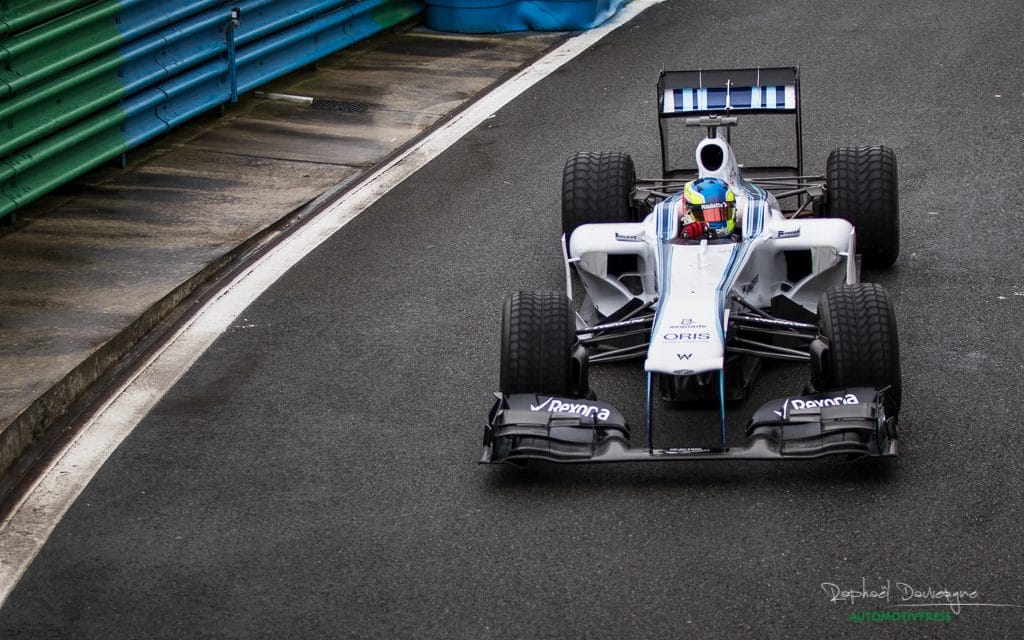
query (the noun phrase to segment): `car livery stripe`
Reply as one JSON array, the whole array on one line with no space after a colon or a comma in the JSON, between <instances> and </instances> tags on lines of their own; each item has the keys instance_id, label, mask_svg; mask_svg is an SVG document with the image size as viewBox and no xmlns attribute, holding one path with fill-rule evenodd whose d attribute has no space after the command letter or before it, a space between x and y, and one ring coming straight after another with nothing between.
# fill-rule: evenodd
<instances>
[{"instance_id":1,"label":"car livery stripe","mask_svg":"<svg viewBox=\"0 0 1024 640\"><path fill-rule=\"evenodd\" d=\"M669 207L666 206L664 201L658 205L659 209L657 232L658 239L663 241L668 239L668 218L667 214Z\"/></svg>"},{"instance_id":2,"label":"car livery stripe","mask_svg":"<svg viewBox=\"0 0 1024 640\"><path fill-rule=\"evenodd\" d=\"M752 239L757 237L763 229L764 223L766 205L766 201L762 200L756 200L750 199L748 206L748 213L745 217L743 235L744 239Z\"/></svg>"},{"instance_id":3,"label":"car livery stripe","mask_svg":"<svg viewBox=\"0 0 1024 640\"><path fill-rule=\"evenodd\" d=\"M696 110L693 91L687 90L682 93L682 99L683 111L692 111Z\"/></svg>"},{"instance_id":4,"label":"car livery stripe","mask_svg":"<svg viewBox=\"0 0 1024 640\"><path fill-rule=\"evenodd\" d=\"M753 87L749 90L742 89L731 92L730 99L730 105L732 108L743 109L751 108L754 104L754 96L756 92L759 96L759 87Z\"/></svg>"},{"instance_id":5,"label":"car livery stripe","mask_svg":"<svg viewBox=\"0 0 1024 640\"><path fill-rule=\"evenodd\" d=\"M673 90L665 90L663 97L663 113L674 113L676 110L676 98L677 92Z\"/></svg>"},{"instance_id":6,"label":"car livery stripe","mask_svg":"<svg viewBox=\"0 0 1024 640\"><path fill-rule=\"evenodd\" d=\"M664 241L671 240L673 235L673 221L672 216L676 200L668 199L656 205L657 209L656 225L656 231L658 239Z\"/></svg>"},{"instance_id":7,"label":"car livery stripe","mask_svg":"<svg viewBox=\"0 0 1024 640\"><path fill-rule=\"evenodd\" d=\"M743 180L739 185L748 196L747 214L744 216L743 233L744 240L756 238L763 230L768 208L767 204L768 192L759 186Z\"/></svg>"},{"instance_id":8,"label":"car livery stripe","mask_svg":"<svg viewBox=\"0 0 1024 640\"><path fill-rule=\"evenodd\" d=\"M666 251L666 243L658 242L658 254L661 271L659 275L659 300L663 298L664 292L670 291L671 281L671 273L672 251ZM660 329L662 322L664 305L658 304L655 315L655 320L652 332L652 338L660 333Z\"/></svg>"},{"instance_id":9,"label":"car livery stripe","mask_svg":"<svg viewBox=\"0 0 1024 640\"><path fill-rule=\"evenodd\" d=\"M718 303L719 311L716 315L716 328L724 346L725 334L725 330L723 321L726 307L725 293L728 291L735 276L734 271L737 266L742 263L750 243L746 242L739 242L734 245L731 253L730 258L722 277L716 289L716 296Z\"/></svg>"},{"instance_id":10,"label":"car livery stripe","mask_svg":"<svg viewBox=\"0 0 1024 640\"><path fill-rule=\"evenodd\" d=\"M665 90L662 108L664 113L683 113L697 111L726 111L732 109L775 110L791 110L796 108L796 85L769 85L764 86L721 88L682 88Z\"/></svg>"},{"instance_id":11,"label":"car livery stripe","mask_svg":"<svg viewBox=\"0 0 1024 640\"><path fill-rule=\"evenodd\" d=\"M661 298L669 289L671 278L671 252L666 250L666 243L672 239L673 230L672 226L673 218L673 212L676 200L670 198L656 205L656 231L659 241L657 246L659 269L658 293ZM662 317L663 306L658 304L655 314L655 321L651 336L659 334Z\"/></svg>"},{"instance_id":12,"label":"car livery stripe","mask_svg":"<svg viewBox=\"0 0 1024 640\"><path fill-rule=\"evenodd\" d=\"M738 185L748 196L747 212L744 216L742 235L743 240L735 246L716 291L719 308L719 312L716 317L716 323L719 334L724 343L725 336L724 317L727 306L727 294L739 270L746 261L746 256L752 243L750 241L760 235L763 230L767 211L767 191L756 185L742 180Z\"/></svg>"},{"instance_id":13,"label":"car livery stripe","mask_svg":"<svg viewBox=\"0 0 1024 640\"><path fill-rule=\"evenodd\" d=\"M720 89L707 89L707 104L709 109L725 109L729 107L728 102L729 92L724 88Z\"/></svg>"}]
</instances>

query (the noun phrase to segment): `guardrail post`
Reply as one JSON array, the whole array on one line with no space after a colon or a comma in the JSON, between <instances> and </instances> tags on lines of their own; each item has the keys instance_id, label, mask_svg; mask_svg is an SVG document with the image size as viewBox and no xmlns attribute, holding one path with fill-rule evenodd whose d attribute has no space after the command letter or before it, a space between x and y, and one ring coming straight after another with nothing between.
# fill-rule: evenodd
<instances>
[{"instance_id":1,"label":"guardrail post","mask_svg":"<svg viewBox=\"0 0 1024 640\"><path fill-rule=\"evenodd\" d=\"M234 31L240 24L240 7L234 7L230 10L229 19L229 23L226 32L228 56L228 76L230 91L230 100L233 104L238 102L237 78L236 67L235 42Z\"/></svg>"}]
</instances>

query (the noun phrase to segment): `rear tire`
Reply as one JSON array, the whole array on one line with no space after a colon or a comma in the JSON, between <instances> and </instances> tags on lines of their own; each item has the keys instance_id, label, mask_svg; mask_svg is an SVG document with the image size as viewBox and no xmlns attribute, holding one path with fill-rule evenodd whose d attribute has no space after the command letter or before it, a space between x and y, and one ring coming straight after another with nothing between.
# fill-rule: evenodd
<instances>
[{"instance_id":1,"label":"rear tire","mask_svg":"<svg viewBox=\"0 0 1024 640\"><path fill-rule=\"evenodd\" d=\"M617 222L636 222L639 218L639 212L631 199L636 181L634 164L630 155L619 152L578 152L567 160L563 171L562 186L562 229L567 238L580 225L590 223Z\"/></svg>"},{"instance_id":2,"label":"rear tire","mask_svg":"<svg viewBox=\"0 0 1024 640\"><path fill-rule=\"evenodd\" d=\"M833 150L828 159L826 168L827 208L828 215L846 219L856 227L858 253L862 254L863 266L867 268L887 268L898 259L900 241L897 164L895 154L890 148L882 146L864 146L860 147L843 147Z\"/></svg>"},{"instance_id":3,"label":"rear tire","mask_svg":"<svg viewBox=\"0 0 1024 640\"><path fill-rule=\"evenodd\" d=\"M578 390L578 367L574 365L573 350L577 342L573 312L568 298L562 293L531 291L520 291L506 298L503 311L500 377L500 391L505 394L520 393L533 393L557 396L573 396Z\"/></svg>"},{"instance_id":4,"label":"rear tire","mask_svg":"<svg viewBox=\"0 0 1024 640\"><path fill-rule=\"evenodd\" d=\"M888 408L891 415L898 413L901 404L902 388L898 335L894 310L885 291L880 285L872 283L860 283L832 288L823 293L818 303L819 323L819 335L812 343L812 384L819 390L835 389L855 386L889 387L889 395L892 405Z\"/></svg>"}]
</instances>

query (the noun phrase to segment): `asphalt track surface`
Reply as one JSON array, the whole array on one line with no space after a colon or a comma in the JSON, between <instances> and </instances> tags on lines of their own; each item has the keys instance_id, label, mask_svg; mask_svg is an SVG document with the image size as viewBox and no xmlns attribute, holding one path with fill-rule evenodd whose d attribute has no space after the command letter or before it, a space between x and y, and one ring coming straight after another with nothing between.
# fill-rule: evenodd
<instances>
[{"instance_id":1,"label":"asphalt track surface","mask_svg":"<svg viewBox=\"0 0 1024 640\"><path fill-rule=\"evenodd\" d=\"M1023 18L1016 2L846 2L839 6L802 2L692 4L671 0L650 9L517 99L330 239L253 304L119 448L68 513L0 613L0 638L401 637L533 638L934 637L1017 638L1024 622L1024 558L1020 551L1022 461L1017 443L1022 401L1024 284L1020 255L1024 123ZM892 271L866 275L886 286L897 306L903 354L902 459L894 469L826 464L679 464L586 467L537 466L525 472L477 466L482 427L497 380L500 304L509 290L561 288L558 208L561 165L574 150L630 150L645 176L657 173L654 81L660 69L801 65L806 158L819 168L834 145L884 143L894 148L900 161L903 254ZM950 611L941 605L904 610L896 585L977 592L962 602L1016 607L963 606L950 622L851 622L851 611ZM640 376L626 366L598 370L592 379L601 397L619 405L635 425L642 421ZM731 411L733 431L761 401L798 391L807 373L797 366L772 369L749 400ZM891 597L832 602L822 583L873 590L889 582ZM659 424L659 434L705 438L709 420L698 414L693 425Z\"/></svg>"}]
</instances>

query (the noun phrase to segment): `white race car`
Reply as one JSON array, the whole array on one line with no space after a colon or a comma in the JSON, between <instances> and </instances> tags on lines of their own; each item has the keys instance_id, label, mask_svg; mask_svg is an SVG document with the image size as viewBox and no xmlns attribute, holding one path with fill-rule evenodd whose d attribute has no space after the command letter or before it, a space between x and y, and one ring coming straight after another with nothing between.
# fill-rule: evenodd
<instances>
[{"instance_id":1,"label":"white race car","mask_svg":"<svg viewBox=\"0 0 1024 640\"><path fill-rule=\"evenodd\" d=\"M895 457L901 382L897 329L892 305L881 286L860 282L860 269L889 267L900 253L896 159L888 147L845 147L831 152L824 176L804 176L798 69L789 68L708 71L665 71L659 77L658 90L663 176L655 180L636 180L632 158L619 152L579 153L567 160L563 176L563 246L567 292L520 291L507 298L503 314L500 385L485 434L482 462L593 462L732 459L803 459L831 455L850 457ZM618 409L598 401L588 382L588 368L601 362L641 359L647 382L647 446L631 447L628 425ZM758 376L764 358L809 362L809 383L800 394L766 403L751 416L741 446L728 446L725 430L726 401L744 397ZM738 164L729 136L740 115L780 114L795 121L795 167L749 167ZM713 402L720 410L719 446L655 448L652 425L655 405L677 407L690 402ZM726 182L735 199L735 232L721 237L714 233L692 238L681 232L686 182L705 177ZM694 169L671 168L672 125L696 126L704 137L696 144Z\"/></svg>"}]
</instances>

